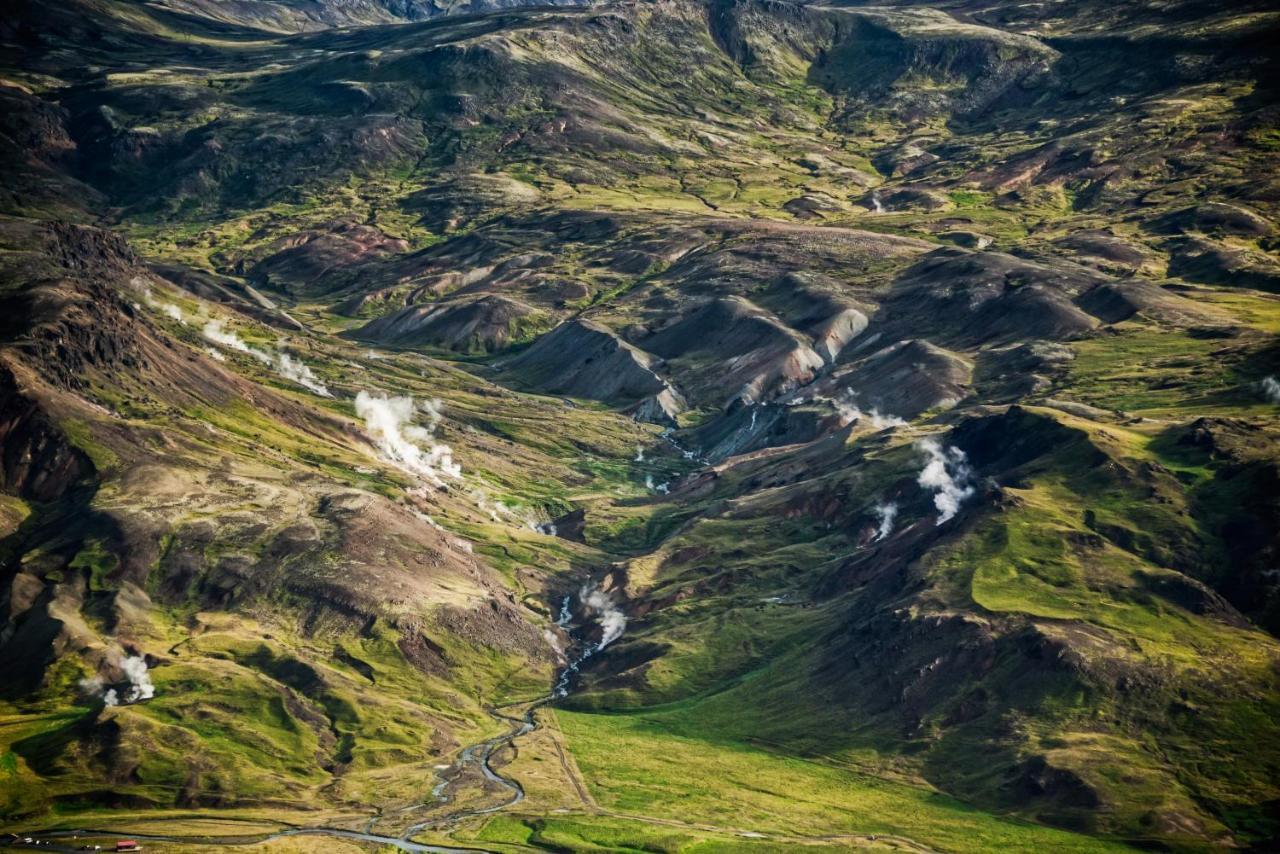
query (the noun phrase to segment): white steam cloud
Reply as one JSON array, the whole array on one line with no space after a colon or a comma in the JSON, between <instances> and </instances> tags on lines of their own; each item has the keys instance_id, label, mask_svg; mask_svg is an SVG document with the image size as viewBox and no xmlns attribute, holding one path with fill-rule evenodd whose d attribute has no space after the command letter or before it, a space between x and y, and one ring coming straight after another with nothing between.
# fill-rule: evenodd
<instances>
[{"instance_id":1,"label":"white steam cloud","mask_svg":"<svg viewBox=\"0 0 1280 854\"><path fill-rule=\"evenodd\" d=\"M222 321L217 319L208 321L201 332L206 339L226 348L247 354L273 369L281 376L323 397L332 397L330 391L315 375L309 367L300 361L281 351L265 351L251 346L233 332L224 329Z\"/></svg>"},{"instance_id":2,"label":"white steam cloud","mask_svg":"<svg viewBox=\"0 0 1280 854\"><path fill-rule=\"evenodd\" d=\"M294 359L286 353L277 351L274 355L274 366L279 374L323 397L328 397L332 396L327 388L315 375L310 368L299 360Z\"/></svg>"},{"instance_id":3,"label":"white steam cloud","mask_svg":"<svg viewBox=\"0 0 1280 854\"><path fill-rule=\"evenodd\" d=\"M874 509L879 523L876 537L874 541L880 541L885 539L892 533L896 517L898 513L898 505L894 502L878 503Z\"/></svg>"},{"instance_id":4,"label":"white steam cloud","mask_svg":"<svg viewBox=\"0 0 1280 854\"><path fill-rule=\"evenodd\" d=\"M440 420L440 409L438 401L429 401L417 406L412 397L389 397L360 391L355 400L356 414L364 420L366 430L384 456L403 470L421 476L438 485L442 483L440 475L452 478L461 478L461 467L453 461L451 447L434 441L434 431ZM429 422L426 428L410 423L419 411L428 414Z\"/></svg>"},{"instance_id":5,"label":"white steam cloud","mask_svg":"<svg viewBox=\"0 0 1280 854\"><path fill-rule=\"evenodd\" d=\"M124 699L124 703L132 703L144 699L149 699L155 696L155 688L150 678L145 658L139 655L126 658L123 663L122 667L130 684Z\"/></svg>"},{"instance_id":6,"label":"white steam cloud","mask_svg":"<svg viewBox=\"0 0 1280 854\"><path fill-rule=\"evenodd\" d=\"M224 347L246 353L255 354L259 358L269 361L265 353L252 348L234 333L224 330L222 321L214 319L207 322L203 328L202 333L205 338Z\"/></svg>"},{"instance_id":7,"label":"white steam cloud","mask_svg":"<svg viewBox=\"0 0 1280 854\"><path fill-rule=\"evenodd\" d=\"M1280 383L1275 376L1268 376L1260 381L1259 386L1264 398L1270 402L1276 404L1280 404Z\"/></svg>"},{"instance_id":8,"label":"white steam cloud","mask_svg":"<svg viewBox=\"0 0 1280 854\"><path fill-rule=\"evenodd\" d=\"M128 684L121 687L123 695L114 687L107 687L99 677L82 679L79 684L82 691L91 696L100 697L107 707L134 703L155 697L155 687L150 677L145 658L139 655L125 657L121 666Z\"/></svg>"},{"instance_id":9,"label":"white steam cloud","mask_svg":"<svg viewBox=\"0 0 1280 854\"><path fill-rule=\"evenodd\" d=\"M936 524L941 525L953 518L959 510L961 504L975 492L971 482L972 472L964 452L958 448L951 446L945 449L935 440L927 439L920 442L919 446L928 456L928 461L917 479L920 485L935 491L934 503L939 513Z\"/></svg>"},{"instance_id":10,"label":"white steam cloud","mask_svg":"<svg viewBox=\"0 0 1280 854\"><path fill-rule=\"evenodd\" d=\"M553 696L559 698L567 695L573 677L585 662L623 634L626 626L626 615L615 605L611 596L599 590L593 582L586 582L579 591L579 600L586 614L595 618L602 631L602 638L596 645L585 648L578 657L569 663L561 672L553 691ZM562 602L560 613L556 621L557 626L565 627L572 621L571 600L567 595Z\"/></svg>"},{"instance_id":11,"label":"white steam cloud","mask_svg":"<svg viewBox=\"0 0 1280 854\"><path fill-rule=\"evenodd\" d=\"M626 617L622 610L617 607L610 595L589 584L582 587L579 594L579 599L588 613L595 617L596 621L602 630L602 637L595 649L600 651L623 635L626 625Z\"/></svg>"},{"instance_id":12,"label":"white steam cloud","mask_svg":"<svg viewBox=\"0 0 1280 854\"><path fill-rule=\"evenodd\" d=\"M906 426L907 422L899 417L882 413L876 408L872 408L868 411L863 411L853 399L853 393L848 393L845 398L830 401L836 408L841 418L842 426L865 420L869 421L875 429L880 430L892 427L899 427ZM823 398L815 397L815 401Z\"/></svg>"},{"instance_id":13,"label":"white steam cloud","mask_svg":"<svg viewBox=\"0 0 1280 854\"><path fill-rule=\"evenodd\" d=\"M154 298L151 288L143 284L140 277L136 277L130 282L136 287L141 286L143 297L148 306L158 310L175 321L182 323L186 322L180 308L176 305L171 303L158 301Z\"/></svg>"}]
</instances>

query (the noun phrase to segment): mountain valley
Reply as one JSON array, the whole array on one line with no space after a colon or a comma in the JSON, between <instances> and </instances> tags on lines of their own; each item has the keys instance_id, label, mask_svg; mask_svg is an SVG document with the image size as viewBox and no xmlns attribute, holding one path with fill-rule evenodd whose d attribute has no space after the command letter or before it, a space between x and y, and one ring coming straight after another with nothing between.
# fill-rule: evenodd
<instances>
[{"instance_id":1,"label":"mountain valley","mask_svg":"<svg viewBox=\"0 0 1280 854\"><path fill-rule=\"evenodd\" d=\"M18 1L0 26L0 830L24 838L142 839L149 849L303 851L1274 850L1280 831L1280 81L1274 54L1280 11L1271 2L1111 2L663 0L541 5L370 0Z\"/></svg>"}]
</instances>

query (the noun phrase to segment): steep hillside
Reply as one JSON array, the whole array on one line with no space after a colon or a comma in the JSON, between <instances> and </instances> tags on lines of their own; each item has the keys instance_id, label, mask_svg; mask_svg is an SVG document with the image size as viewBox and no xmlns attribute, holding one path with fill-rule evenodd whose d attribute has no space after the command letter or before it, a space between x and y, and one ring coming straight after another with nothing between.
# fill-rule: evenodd
<instances>
[{"instance_id":1,"label":"steep hillside","mask_svg":"<svg viewBox=\"0 0 1280 854\"><path fill-rule=\"evenodd\" d=\"M670 0L579 5L81 0L17 5L0 27L0 824L6 831L166 837L164 844L326 845L407 850L1060 850L1273 848L1280 837L1280 295L1276 12L1269 4L917 2L805 4L765 0Z\"/></svg>"}]
</instances>

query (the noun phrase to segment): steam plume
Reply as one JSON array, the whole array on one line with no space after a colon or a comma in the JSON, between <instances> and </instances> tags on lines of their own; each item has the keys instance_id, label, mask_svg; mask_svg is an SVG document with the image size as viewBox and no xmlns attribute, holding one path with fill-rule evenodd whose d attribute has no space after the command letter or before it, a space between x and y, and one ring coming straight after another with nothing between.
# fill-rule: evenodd
<instances>
[{"instance_id":1,"label":"steam plume","mask_svg":"<svg viewBox=\"0 0 1280 854\"><path fill-rule=\"evenodd\" d=\"M626 624L625 614L614 604L611 596L599 590L592 582L588 582L579 590L579 600L587 613L595 617L602 630L602 637L598 644L586 648L561 671L552 695L558 698L567 695L573 677L585 662L623 634ZM560 614L556 621L557 625L566 626L571 621L570 598L566 596L562 603Z\"/></svg>"},{"instance_id":2,"label":"steam plume","mask_svg":"<svg viewBox=\"0 0 1280 854\"><path fill-rule=\"evenodd\" d=\"M939 513L936 524L941 525L955 516L962 502L974 494L974 489L970 482L972 475L965 453L952 445L945 449L934 439L920 441L919 446L928 456L927 464L918 477L919 485L935 490L934 503Z\"/></svg>"},{"instance_id":3,"label":"steam plume","mask_svg":"<svg viewBox=\"0 0 1280 854\"><path fill-rule=\"evenodd\" d=\"M185 323L184 317L180 308L172 303L157 301L150 287L144 284L140 277L135 277L130 283L136 287L141 287L144 301L151 307L159 310L167 316L181 323Z\"/></svg>"},{"instance_id":4,"label":"steam plume","mask_svg":"<svg viewBox=\"0 0 1280 854\"><path fill-rule=\"evenodd\" d=\"M896 416L883 414L874 407L865 413L852 399L854 395L850 394L847 399L839 399L832 401L840 415L843 425L861 421L865 419L869 421L875 429L880 430L892 427L906 426L906 421Z\"/></svg>"},{"instance_id":5,"label":"steam plume","mask_svg":"<svg viewBox=\"0 0 1280 854\"><path fill-rule=\"evenodd\" d=\"M896 502L878 503L874 509L874 511L879 521L878 531L874 541L884 540L889 536L893 529L898 510Z\"/></svg>"},{"instance_id":6,"label":"steam plume","mask_svg":"<svg viewBox=\"0 0 1280 854\"><path fill-rule=\"evenodd\" d=\"M282 376L304 387L321 396L328 397L332 396L328 389L315 375L307 365L283 352L277 351L269 352L255 348L249 345L235 333L224 329L221 319L208 321L203 328L202 333L205 338L224 347L247 354L273 369Z\"/></svg>"},{"instance_id":7,"label":"steam plume","mask_svg":"<svg viewBox=\"0 0 1280 854\"><path fill-rule=\"evenodd\" d=\"M1273 376L1266 376L1259 384L1263 395L1270 403L1280 404L1280 382Z\"/></svg>"},{"instance_id":8,"label":"steam plume","mask_svg":"<svg viewBox=\"0 0 1280 854\"><path fill-rule=\"evenodd\" d=\"M626 626L626 616L614 603L610 595L587 583L580 591L579 598L586 610L595 617L602 630L602 637L595 649L599 652L622 635Z\"/></svg>"},{"instance_id":9,"label":"steam plume","mask_svg":"<svg viewBox=\"0 0 1280 854\"><path fill-rule=\"evenodd\" d=\"M127 657L123 662L122 667L130 683L129 687L124 699L124 703L133 703L143 699L149 699L155 696L155 688L150 678L147 665L144 657L139 655Z\"/></svg>"},{"instance_id":10,"label":"steam plume","mask_svg":"<svg viewBox=\"0 0 1280 854\"><path fill-rule=\"evenodd\" d=\"M389 397L360 391L355 400L356 414L365 421L366 430L384 456L399 467L411 473L419 475L436 484L442 483L440 475L455 478L461 478L461 467L454 463L449 445L435 443L433 435L440 418L439 402L431 401L421 407L416 406L412 397ZM429 415L429 426L425 428L412 424L412 419L420 409ZM428 450L424 451L422 445L428 445Z\"/></svg>"},{"instance_id":11,"label":"steam plume","mask_svg":"<svg viewBox=\"0 0 1280 854\"><path fill-rule=\"evenodd\" d=\"M332 396L328 389L315 375L307 365L283 352L274 353L274 366L279 374L323 397L328 397Z\"/></svg>"},{"instance_id":12,"label":"steam plume","mask_svg":"<svg viewBox=\"0 0 1280 854\"><path fill-rule=\"evenodd\" d=\"M207 322L203 328L202 333L205 338L224 347L253 355L263 361L269 361L269 357L265 353L252 348L234 333L224 330L222 321L214 319Z\"/></svg>"},{"instance_id":13,"label":"steam plume","mask_svg":"<svg viewBox=\"0 0 1280 854\"><path fill-rule=\"evenodd\" d=\"M107 687L99 676L83 679L79 683L79 688L89 696L101 698L104 704L109 707L125 704L130 704L154 697L155 687L150 678L145 658L140 655L125 657L121 666L128 684L122 687L123 698L116 687Z\"/></svg>"}]
</instances>

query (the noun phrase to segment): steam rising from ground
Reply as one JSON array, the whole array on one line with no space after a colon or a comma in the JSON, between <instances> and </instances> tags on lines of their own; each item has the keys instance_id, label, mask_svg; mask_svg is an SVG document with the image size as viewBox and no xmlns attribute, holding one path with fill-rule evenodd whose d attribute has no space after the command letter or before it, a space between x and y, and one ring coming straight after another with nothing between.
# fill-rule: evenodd
<instances>
[{"instance_id":1,"label":"steam rising from ground","mask_svg":"<svg viewBox=\"0 0 1280 854\"><path fill-rule=\"evenodd\" d=\"M328 389L315 375L308 366L284 352L276 351L269 352L252 347L233 332L225 330L221 320L208 321L203 328L202 333L205 338L226 348L247 354L273 369L279 374L321 396L328 397L332 396Z\"/></svg>"},{"instance_id":2,"label":"steam rising from ground","mask_svg":"<svg viewBox=\"0 0 1280 854\"><path fill-rule=\"evenodd\" d=\"M356 414L365 421L366 430L384 456L402 469L422 477L438 485L442 484L441 475L453 478L461 478L461 467L453 461L451 447L434 441L434 431L441 417L439 401L428 401L416 406L412 396L390 397L360 391L355 400ZM419 411L428 414L428 426L424 428L411 422Z\"/></svg>"},{"instance_id":3,"label":"steam rising from ground","mask_svg":"<svg viewBox=\"0 0 1280 854\"><path fill-rule=\"evenodd\" d=\"M928 456L927 464L918 477L919 485L935 490L934 503L939 513L936 524L941 525L953 518L958 511L961 504L975 492L971 482L972 472L964 452L958 448L951 446L945 449L934 439L920 441L919 446Z\"/></svg>"},{"instance_id":4,"label":"steam rising from ground","mask_svg":"<svg viewBox=\"0 0 1280 854\"><path fill-rule=\"evenodd\" d=\"M141 287L143 298L147 305L160 311L167 316L180 323L186 323L183 313L177 305L156 300L150 287L139 277L135 277L130 283L135 287Z\"/></svg>"},{"instance_id":5,"label":"steam rising from ground","mask_svg":"<svg viewBox=\"0 0 1280 854\"><path fill-rule=\"evenodd\" d=\"M206 339L230 349L256 355L261 358L267 355L252 348L234 333L223 329L223 324L221 320L209 320L203 328L202 333Z\"/></svg>"},{"instance_id":6,"label":"steam rising from ground","mask_svg":"<svg viewBox=\"0 0 1280 854\"><path fill-rule=\"evenodd\" d=\"M874 541L880 541L886 539L892 532L898 511L898 505L894 502L878 503L874 509L879 522L877 534Z\"/></svg>"},{"instance_id":7,"label":"steam rising from ground","mask_svg":"<svg viewBox=\"0 0 1280 854\"><path fill-rule=\"evenodd\" d=\"M1280 404L1280 382L1273 376L1268 376L1260 381L1259 385L1263 395L1268 401L1276 404Z\"/></svg>"},{"instance_id":8,"label":"steam rising from ground","mask_svg":"<svg viewBox=\"0 0 1280 854\"><path fill-rule=\"evenodd\" d=\"M115 687L108 688L98 676L79 681L80 688L89 695L102 698L103 704L110 707L125 704L130 704L154 697L155 687L150 678L145 658L140 655L125 657L121 665L128 683L123 689L123 697Z\"/></svg>"},{"instance_id":9,"label":"steam rising from ground","mask_svg":"<svg viewBox=\"0 0 1280 854\"><path fill-rule=\"evenodd\" d=\"M145 658L139 655L126 658L122 665L124 672L130 683L124 702L131 703L154 697L155 688L149 676L148 669Z\"/></svg>"},{"instance_id":10,"label":"steam rising from ground","mask_svg":"<svg viewBox=\"0 0 1280 854\"><path fill-rule=\"evenodd\" d=\"M906 421L896 416L881 413L874 407L865 412L859 407L853 399L853 395L849 393L847 397L830 401L836 408L841 418L842 426L865 420L869 421L875 429L880 430L892 427L906 426Z\"/></svg>"},{"instance_id":11,"label":"steam rising from ground","mask_svg":"<svg viewBox=\"0 0 1280 854\"><path fill-rule=\"evenodd\" d=\"M587 612L593 616L602 630L602 637L595 649L599 652L622 635L626 626L626 616L616 605L610 595L587 583L580 591L579 598Z\"/></svg>"},{"instance_id":12,"label":"steam rising from ground","mask_svg":"<svg viewBox=\"0 0 1280 854\"><path fill-rule=\"evenodd\" d=\"M278 373L287 378L321 396L328 397L332 396L328 389L315 375L310 368L299 360L294 359L286 353L277 351L274 355L274 366Z\"/></svg>"},{"instance_id":13,"label":"steam rising from ground","mask_svg":"<svg viewBox=\"0 0 1280 854\"><path fill-rule=\"evenodd\" d=\"M602 630L602 638L596 645L585 648L582 653L562 670L553 691L553 697L567 696L571 680L585 662L623 634L626 624L625 614L615 605L611 596L598 589L593 582L586 582L579 591L579 600L585 612L594 618ZM571 620L570 597L565 596L556 624L562 627L567 626Z\"/></svg>"}]
</instances>

